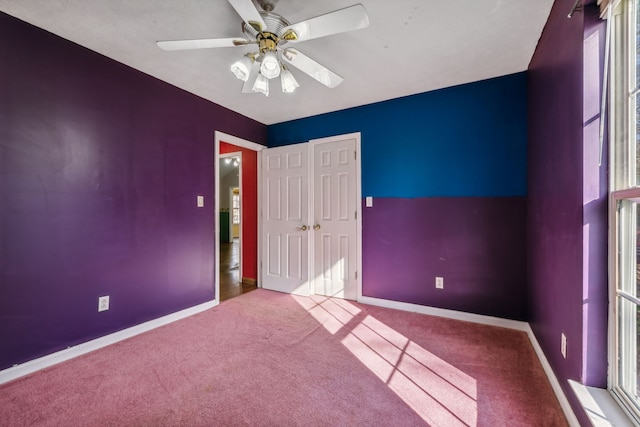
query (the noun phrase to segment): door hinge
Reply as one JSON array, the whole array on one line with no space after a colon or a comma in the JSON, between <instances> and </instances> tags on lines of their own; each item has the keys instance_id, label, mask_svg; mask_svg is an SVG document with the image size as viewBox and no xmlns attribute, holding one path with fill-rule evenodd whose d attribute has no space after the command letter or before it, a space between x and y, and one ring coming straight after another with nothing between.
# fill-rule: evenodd
<instances>
[{"instance_id":1,"label":"door hinge","mask_svg":"<svg viewBox=\"0 0 640 427\"><path fill-rule=\"evenodd\" d=\"M359 272L355 271L355 280L359 279L358 278L358 273Z\"/></svg>"},{"instance_id":2,"label":"door hinge","mask_svg":"<svg viewBox=\"0 0 640 427\"><path fill-rule=\"evenodd\" d=\"M354 214L354 219L357 220L357 211L355 211Z\"/></svg>"},{"instance_id":3,"label":"door hinge","mask_svg":"<svg viewBox=\"0 0 640 427\"><path fill-rule=\"evenodd\" d=\"M358 152L354 151L354 160L357 160L357 153Z\"/></svg>"}]
</instances>

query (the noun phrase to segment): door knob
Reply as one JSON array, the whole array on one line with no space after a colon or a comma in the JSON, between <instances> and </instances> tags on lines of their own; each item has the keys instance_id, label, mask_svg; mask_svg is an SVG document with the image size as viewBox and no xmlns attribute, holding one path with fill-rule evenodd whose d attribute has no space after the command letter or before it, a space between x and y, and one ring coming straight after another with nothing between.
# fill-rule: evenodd
<instances>
[{"instance_id":1,"label":"door knob","mask_svg":"<svg viewBox=\"0 0 640 427\"><path fill-rule=\"evenodd\" d=\"M301 227L297 227L296 230L299 231L307 231L309 227L305 226L307 225L302 225Z\"/></svg>"},{"instance_id":2,"label":"door knob","mask_svg":"<svg viewBox=\"0 0 640 427\"><path fill-rule=\"evenodd\" d=\"M320 230L321 227L320 224L315 224L313 227L314 230Z\"/></svg>"}]
</instances>

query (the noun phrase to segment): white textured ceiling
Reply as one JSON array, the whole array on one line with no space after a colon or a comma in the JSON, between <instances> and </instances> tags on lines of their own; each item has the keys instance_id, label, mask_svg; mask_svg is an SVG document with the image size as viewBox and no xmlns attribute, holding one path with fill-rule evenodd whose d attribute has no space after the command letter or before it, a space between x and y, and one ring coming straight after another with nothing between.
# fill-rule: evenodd
<instances>
[{"instance_id":1,"label":"white textured ceiling","mask_svg":"<svg viewBox=\"0 0 640 427\"><path fill-rule=\"evenodd\" d=\"M269 98L257 93L245 94L240 93L242 84L229 70L229 65L254 47L242 47L166 52L156 47L156 40L230 37L242 36L241 20L229 3L222 0L0 0L0 11L16 17L265 124L271 124L513 73L526 70L554 0L360 0L369 14L370 26L365 29L298 43L296 48L344 78L344 82L335 89L326 88L296 69L291 69L301 87L294 94L282 94L278 81L273 84ZM355 4L359 0L327 0L323 1L277 0L274 11L293 23Z\"/></svg>"}]
</instances>

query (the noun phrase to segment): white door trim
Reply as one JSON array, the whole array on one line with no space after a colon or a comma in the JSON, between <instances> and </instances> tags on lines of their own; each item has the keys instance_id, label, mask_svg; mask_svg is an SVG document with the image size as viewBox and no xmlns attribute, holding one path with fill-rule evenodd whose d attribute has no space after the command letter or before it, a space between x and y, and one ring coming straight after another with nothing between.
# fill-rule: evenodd
<instances>
[{"instance_id":1,"label":"white door trim","mask_svg":"<svg viewBox=\"0 0 640 427\"><path fill-rule=\"evenodd\" d=\"M357 301L360 302L362 298L362 206L361 169L361 132L352 133L310 140L309 156L311 157L315 146L320 144L333 142L351 138L355 139L356 161L356 216L356 265L357 277L356 281L357 289ZM309 165L311 176L313 176L313 162L309 161ZM313 206L310 205L309 214L313 213ZM312 285L310 293L315 294L315 290ZM309 197L310 203L313 203L312 197ZM310 245L314 242L310 241Z\"/></svg>"},{"instance_id":2,"label":"white door trim","mask_svg":"<svg viewBox=\"0 0 640 427\"><path fill-rule=\"evenodd\" d=\"M258 152L268 147L216 130L214 134L214 189L213 193L214 197L214 239L215 255L214 266L215 299L216 303L220 303L220 260L219 256L220 252L220 226L219 222L220 200L220 193L219 189L220 183L219 167L220 155L220 142L223 141L233 145L253 150ZM257 187L258 201L257 213L258 219L257 242L257 247L260 249L262 224L261 221L261 178L261 163L258 158L257 165L258 189ZM261 254L258 249L257 260L258 278L260 275Z\"/></svg>"}]
</instances>

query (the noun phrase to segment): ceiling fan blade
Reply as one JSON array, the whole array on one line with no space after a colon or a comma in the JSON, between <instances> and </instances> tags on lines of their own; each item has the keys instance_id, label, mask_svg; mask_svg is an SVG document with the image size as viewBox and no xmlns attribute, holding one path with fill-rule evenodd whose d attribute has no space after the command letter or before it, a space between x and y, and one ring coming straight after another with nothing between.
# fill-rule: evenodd
<instances>
[{"instance_id":1,"label":"ceiling fan blade","mask_svg":"<svg viewBox=\"0 0 640 427\"><path fill-rule=\"evenodd\" d=\"M369 26L369 19L366 10L362 4L358 4L326 14L285 27L282 31L283 37L287 40L293 42L299 42L349 31L365 28ZM290 36L286 35L289 30ZM290 34L292 30L295 35Z\"/></svg>"},{"instance_id":2,"label":"ceiling fan blade","mask_svg":"<svg viewBox=\"0 0 640 427\"><path fill-rule=\"evenodd\" d=\"M239 38L220 38L216 39L197 39L187 40L159 41L155 43L162 49L168 51L183 50L228 47L239 46L254 43L256 43L251 41Z\"/></svg>"},{"instance_id":3,"label":"ceiling fan blade","mask_svg":"<svg viewBox=\"0 0 640 427\"><path fill-rule=\"evenodd\" d=\"M243 20L245 22L251 26L259 32L265 30L267 26L263 20L259 12L251 0L229 0L229 2Z\"/></svg>"},{"instance_id":4,"label":"ceiling fan blade","mask_svg":"<svg viewBox=\"0 0 640 427\"><path fill-rule=\"evenodd\" d=\"M246 82L244 82L242 89L242 93L254 93L253 88L253 86L257 78L260 68L260 63L257 61L255 61L252 66L249 76Z\"/></svg>"},{"instance_id":5,"label":"ceiling fan blade","mask_svg":"<svg viewBox=\"0 0 640 427\"><path fill-rule=\"evenodd\" d=\"M292 48L283 49L282 56L283 60L289 64L295 67L329 88L333 88L339 85L344 79L297 50Z\"/></svg>"}]
</instances>

